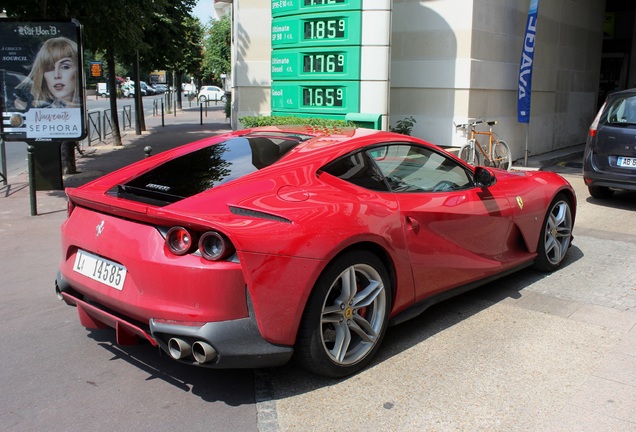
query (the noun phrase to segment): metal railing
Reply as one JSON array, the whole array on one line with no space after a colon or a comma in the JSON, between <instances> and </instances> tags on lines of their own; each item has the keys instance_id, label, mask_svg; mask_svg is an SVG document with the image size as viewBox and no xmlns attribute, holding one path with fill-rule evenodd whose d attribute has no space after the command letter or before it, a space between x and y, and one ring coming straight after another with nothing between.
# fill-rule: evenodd
<instances>
[{"instance_id":1,"label":"metal railing","mask_svg":"<svg viewBox=\"0 0 636 432\"><path fill-rule=\"evenodd\" d=\"M102 132L101 115L101 111L97 110L92 111L88 112L88 132L87 136L88 146L91 146L92 143L96 141L102 141Z\"/></svg>"},{"instance_id":2,"label":"metal railing","mask_svg":"<svg viewBox=\"0 0 636 432\"><path fill-rule=\"evenodd\" d=\"M126 127L132 128L132 109L131 105L128 105L123 107L122 114L122 126L123 130L126 130Z\"/></svg>"},{"instance_id":3,"label":"metal railing","mask_svg":"<svg viewBox=\"0 0 636 432\"><path fill-rule=\"evenodd\" d=\"M111 111L110 109L106 109L102 110L93 110L88 112L87 135L86 139L89 147L96 141L102 142L104 141L113 134L113 125ZM120 124L123 130L130 129L132 128L132 105L126 105L117 114L122 116Z\"/></svg>"}]
</instances>

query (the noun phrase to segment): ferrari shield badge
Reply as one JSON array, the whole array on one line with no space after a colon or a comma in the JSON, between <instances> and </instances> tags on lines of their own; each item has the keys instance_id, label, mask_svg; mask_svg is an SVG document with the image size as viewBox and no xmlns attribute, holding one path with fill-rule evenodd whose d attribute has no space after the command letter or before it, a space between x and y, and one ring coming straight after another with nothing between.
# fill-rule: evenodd
<instances>
[{"instance_id":1,"label":"ferrari shield badge","mask_svg":"<svg viewBox=\"0 0 636 432\"><path fill-rule=\"evenodd\" d=\"M523 199L519 196L517 196L516 199L518 205L520 209L523 209Z\"/></svg>"}]
</instances>

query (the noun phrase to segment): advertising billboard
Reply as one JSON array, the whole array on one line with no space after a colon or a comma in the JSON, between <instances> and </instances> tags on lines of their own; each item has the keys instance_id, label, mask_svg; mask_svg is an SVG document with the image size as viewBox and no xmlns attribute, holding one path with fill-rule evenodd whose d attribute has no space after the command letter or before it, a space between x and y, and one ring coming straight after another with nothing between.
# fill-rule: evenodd
<instances>
[{"instance_id":1,"label":"advertising billboard","mask_svg":"<svg viewBox=\"0 0 636 432\"><path fill-rule=\"evenodd\" d=\"M2 111L2 131L6 141L70 141L83 139L86 135L85 118L85 106L81 36L81 26L77 21L51 22L40 21L24 22L2 19L0 25L0 99Z\"/></svg>"}]
</instances>

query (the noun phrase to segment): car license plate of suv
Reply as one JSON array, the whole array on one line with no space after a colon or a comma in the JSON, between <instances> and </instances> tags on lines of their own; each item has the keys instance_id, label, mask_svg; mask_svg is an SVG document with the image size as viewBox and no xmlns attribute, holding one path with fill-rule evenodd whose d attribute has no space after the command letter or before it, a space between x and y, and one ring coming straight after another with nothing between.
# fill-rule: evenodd
<instances>
[{"instance_id":1,"label":"car license plate of suv","mask_svg":"<svg viewBox=\"0 0 636 432\"><path fill-rule=\"evenodd\" d=\"M636 169L636 158L626 157L618 157L617 164L619 167L632 168Z\"/></svg>"},{"instance_id":2,"label":"car license plate of suv","mask_svg":"<svg viewBox=\"0 0 636 432\"><path fill-rule=\"evenodd\" d=\"M96 281L103 283L118 290L122 290L124 283L127 271L125 267L119 264L79 249L77 253L74 265L73 270Z\"/></svg>"}]
</instances>

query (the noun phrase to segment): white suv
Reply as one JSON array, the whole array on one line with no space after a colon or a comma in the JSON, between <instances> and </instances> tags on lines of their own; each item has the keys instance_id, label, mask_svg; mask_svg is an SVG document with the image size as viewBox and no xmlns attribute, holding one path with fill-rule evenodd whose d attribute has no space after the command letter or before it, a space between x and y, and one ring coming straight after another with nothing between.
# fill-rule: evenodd
<instances>
[{"instance_id":1,"label":"white suv","mask_svg":"<svg viewBox=\"0 0 636 432\"><path fill-rule=\"evenodd\" d=\"M204 103L208 101L220 101L225 102L227 98L224 91L220 88L216 86L202 86L197 96L198 101Z\"/></svg>"}]
</instances>

